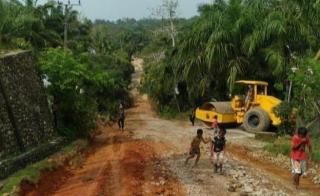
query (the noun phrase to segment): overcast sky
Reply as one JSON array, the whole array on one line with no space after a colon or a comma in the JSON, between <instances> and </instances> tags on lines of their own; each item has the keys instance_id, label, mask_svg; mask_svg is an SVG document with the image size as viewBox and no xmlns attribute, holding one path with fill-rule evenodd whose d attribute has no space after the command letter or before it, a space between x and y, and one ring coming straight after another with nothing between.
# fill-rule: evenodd
<instances>
[{"instance_id":1,"label":"overcast sky","mask_svg":"<svg viewBox=\"0 0 320 196\"><path fill-rule=\"evenodd\" d=\"M140 19L145 17L149 17L151 14L151 9L157 7L161 4L162 0L81 0L82 5L78 9L82 15L91 19L97 19L116 20L120 18L124 18L126 17ZM186 17L188 18L197 14L197 8L199 4L207 3L213 0L179 0L179 4L178 13L179 17ZM38 0L39 4L48 1L46 0ZM71 0L71 2L76 2L79 0ZM68 0L64 0L65 3Z\"/></svg>"}]
</instances>

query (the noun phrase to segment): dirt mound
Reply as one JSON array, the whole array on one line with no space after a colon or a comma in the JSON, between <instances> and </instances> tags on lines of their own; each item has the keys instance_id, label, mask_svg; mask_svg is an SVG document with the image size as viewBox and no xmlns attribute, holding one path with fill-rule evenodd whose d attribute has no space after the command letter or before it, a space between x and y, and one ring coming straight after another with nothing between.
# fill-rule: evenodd
<instances>
[{"instance_id":1,"label":"dirt mound","mask_svg":"<svg viewBox=\"0 0 320 196\"><path fill-rule=\"evenodd\" d=\"M20 191L20 195L37 196L47 196L52 195L53 192L59 187L71 176L71 172L67 169L63 167L59 167L61 168L58 168L54 171L45 171L40 175L40 179L38 183L34 184L28 181L23 181L21 184Z\"/></svg>"}]
</instances>

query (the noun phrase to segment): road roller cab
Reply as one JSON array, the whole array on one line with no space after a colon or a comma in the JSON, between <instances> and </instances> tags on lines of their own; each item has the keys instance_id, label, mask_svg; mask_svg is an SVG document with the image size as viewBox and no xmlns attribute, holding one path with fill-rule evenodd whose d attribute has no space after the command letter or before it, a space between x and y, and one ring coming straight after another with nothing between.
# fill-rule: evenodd
<instances>
[{"instance_id":1,"label":"road roller cab","mask_svg":"<svg viewBox=\"0 0 320 196\"><path fill-rule=\"evenodd\" d=\"M236 84L247 86L247 90L246 95L236 95L232 98L231 102L209 102L204 104L196 110L196 117L207 125L211 125L214 116L218 116L218 122L221 124L229 124L231 123L242 124L245 129L249 131L254 131L256 132L265 131L269 128L271 124L277 126L281 124L280 118L276 116L273 112L273 108L281 103L281 100L267 94L268 88L268 83L261 81L253 81L241 80L236 82Z\"/></svg>"}]
</instances>

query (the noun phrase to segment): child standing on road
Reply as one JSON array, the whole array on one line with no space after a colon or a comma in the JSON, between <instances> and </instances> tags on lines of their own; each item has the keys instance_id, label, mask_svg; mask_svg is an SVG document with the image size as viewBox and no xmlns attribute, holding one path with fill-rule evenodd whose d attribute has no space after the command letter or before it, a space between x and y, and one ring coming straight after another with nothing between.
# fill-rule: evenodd
<instances>
[{"instance_id":1,"label":"child standing on road","mask_svg":"<svg viewBox=\"0 0 320 196\"><path fill-rule=\"evenodd\" d=\"M195 120L195 116L196 108L194 108L191 112L190 116L189 114L189 119L192 124L192 126L194 126Z\"/></svg>"},{"instance_id":2,"label":"child standing on road","mask_svg":"<svg viewBox=\"0 0 320 196\"><path fill-rule=\"evenodd\" d=\"M299 186L300 178L306 170L306 162L308 157L306 153L306 147L308 147L309 151L310 154L311 152L311 142L308 136L307 137L308 130L304 127L300 127L298 130L297 134L296 134L292 137L291 148L291 159L292 167L293 179L294 185L295 185L297 189Z\"/></svg>"},{"instance_id":3,"label":"child standing on road","mask_svg":"<svg viewBox=\"0 0 320 196\"><path fill-rule=\"evenodd\" d=\"M220 168L220 172L222 175L222 170L224 159L224 154L226 142L225 136L226 132L226 129L223 127L221 127L219 133L217 137L216 135L212 141L211 150L211 154L214 166L214 170L215 174Z\"/></svg>"},{"instance_id":4,"label":"child standing on road","mask_svg":"<svg viewBox=\"0 0 320 196\"><path fill-rule=\"evenodd\" d=\"M197 155L194 165L195 166L197 166L197 164L200 158L201 153L200 152L200 143L202 142L206 144L210 141L205 141L203 138L203 131L202 129L198 129L197 132L197 136L192 140L190 149L189 153L189 157L186 159L185 164L188 164L188 161L193 158Z\"/></svg>"}]
</instances>

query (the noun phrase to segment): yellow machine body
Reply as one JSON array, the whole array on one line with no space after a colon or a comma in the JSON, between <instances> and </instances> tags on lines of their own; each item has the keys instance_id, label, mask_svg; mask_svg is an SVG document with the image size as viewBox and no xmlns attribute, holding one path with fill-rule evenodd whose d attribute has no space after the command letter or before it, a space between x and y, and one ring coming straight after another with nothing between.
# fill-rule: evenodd
<instances>
[{"instance_id":1,"label":"yellow machine body","mask_svg":"<svg viewBox=\"0 0 320 196\"><path fill-rule=\"evenodd\" d=\"M209 102L207 103L206 103L202 106L196 110L196 118L200 120L209 126L212 124L214 116L217 116L218 122L219 123L227 124L228 123L236 123L235 114L231 107L231 102Z\"/></svg>"},{"instance_id":2,"label":"yellow machine body","mask_svg":"<svg viewBox=\"0 0 320 196\"><path fill-rule=\"evenodd\" d=\"M232 98L231 102L209 102L204 104L196 110L196 118L202 121L209 126L212 124L214 116L217 116L219 124L228 124L233 123L242 124L246 120L245 117L247 112L254 108L264 111L265 115L267 115L271 125L277 126L281 124L280 118L275 115L273 111L273 108L280 104L281 100L267 94L268 83L261 81L252 81L242 80L235 83L245 85L252 87L252 97L249 102L245 103L243 96L236 95Z\"/></svg>"}]
</instances>

